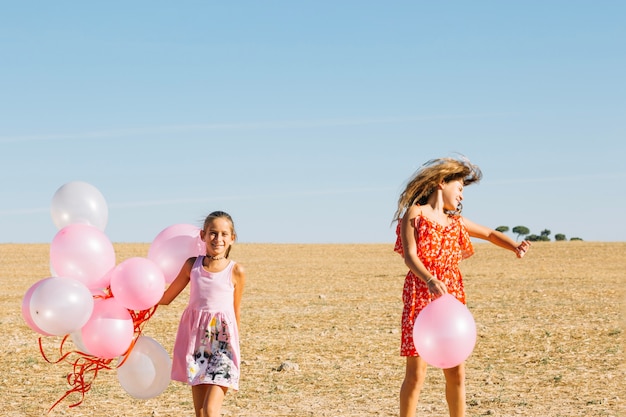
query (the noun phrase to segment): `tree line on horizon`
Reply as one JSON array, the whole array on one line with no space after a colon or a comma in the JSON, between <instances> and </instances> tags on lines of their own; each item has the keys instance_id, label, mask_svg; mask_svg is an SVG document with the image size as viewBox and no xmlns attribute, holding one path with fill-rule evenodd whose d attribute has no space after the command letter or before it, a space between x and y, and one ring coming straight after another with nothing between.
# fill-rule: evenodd
<instances>
[{"instance_id":1,"label":"tree line on horizon","mask_svg":"<svg viewBox=\"0 0 626 417\"><path fill-rule=\"evenodd\" d=\"M530 233L530 229L524 226L516 226L511 229L507 226L499 226L494 230L504 233L508 232L510 230L517 235L517 241L524 235L524 239L532 242L539 241L551 241L550 237L551 231L547 229L542 230L539 235L533 234ZM554 241L563 241L567 240L566 235L561 233L554 234ZM569 241L582 241L583 239L576 237L572 237Z\"/></svg>"}]
</instances>

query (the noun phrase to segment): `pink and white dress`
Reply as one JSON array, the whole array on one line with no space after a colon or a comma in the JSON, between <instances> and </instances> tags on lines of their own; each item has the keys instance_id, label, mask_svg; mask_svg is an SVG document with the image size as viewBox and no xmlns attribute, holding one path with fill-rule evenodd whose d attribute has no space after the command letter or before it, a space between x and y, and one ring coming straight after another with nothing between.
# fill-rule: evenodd
<instances>
[{"instance_id":1,"label":"pink and white dress","mask_svg":"<svg viewBox=\"0 0 626 417\"><path fill-rule=\"evenodd\" d=\"M234 286L232 280L232 270L236 263L232 260L221 272L208 272L203 265L203 256L198 256L190 272L190 300L181 317L174 346L171 379L192 385L212 384L238 390L240 371L240 360L239 337L234 308Z\"/></svg>"}]
</instances>

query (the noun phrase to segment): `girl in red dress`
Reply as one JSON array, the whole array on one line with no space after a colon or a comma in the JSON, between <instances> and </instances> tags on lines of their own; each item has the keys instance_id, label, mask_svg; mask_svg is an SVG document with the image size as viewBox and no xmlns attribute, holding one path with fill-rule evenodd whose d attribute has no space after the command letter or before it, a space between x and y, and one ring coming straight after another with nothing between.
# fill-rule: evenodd
<instances>
[{"instance_id":1,"label":"girl in red dress","mask_svg":"<svg viewBox=\"0 0 626 417\"><path fill-rule=\"evenodd\" d=\"M395 251L402 255L409 270L405 279L403 294L402 335L401 356L406 357L406 370L400 393L400 417L415 416L419 395L426 376L427 364L416 351L413 340L413 329L416 317L429 302L448 292L465 304L465 294L459 265L460 261L472 255L473 249L470 238L480 238L513 252L521 259L531 244L527 241L517 242L502 233L470 221L460 215L464 187L481 179L482 174L479 168L463 158L441 158L427 162L410 178L405 189L400 195L394 221L398 221ZM446 382L446 398L450 417L461 417L465 415L465 378L464 363L443 371Z\"/></svg>"}]
</instances>

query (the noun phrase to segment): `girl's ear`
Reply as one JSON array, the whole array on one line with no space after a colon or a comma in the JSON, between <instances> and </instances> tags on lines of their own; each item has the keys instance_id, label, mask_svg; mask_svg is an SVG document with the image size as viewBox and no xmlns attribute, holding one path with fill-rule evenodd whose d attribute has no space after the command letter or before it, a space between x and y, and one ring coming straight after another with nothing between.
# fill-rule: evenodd
<instances>
[{"instance_id":1,"label":"girl's ear","mask_svg":"<svg viewBox=\"0 0 626 417\"><path fill-rule=\"evenodd\" d=\"M203 242L205 238L205 236L206 234L204 230L201 230L200 233L200 237Z\"/></svg>"}]
</instances>

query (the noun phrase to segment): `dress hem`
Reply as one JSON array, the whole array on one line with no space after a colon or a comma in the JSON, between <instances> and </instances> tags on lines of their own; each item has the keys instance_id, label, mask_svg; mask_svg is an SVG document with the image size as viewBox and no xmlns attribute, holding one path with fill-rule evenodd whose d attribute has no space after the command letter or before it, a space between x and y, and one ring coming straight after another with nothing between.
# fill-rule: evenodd
<instances>
[{"instance_id":1,"label":"dress hem","mask_svg":"<svg viewBox=\"0 0 626 417\"><path fill-rule=\"evenodd\" d=\"M189 386L208 385L214 385L222 387L236 391L239 391L239 388L234 386L221 383L214 382L212 383L207 382L191 384L187 380L171 379L173 381L181 383Z\"/></svg>"}]
</instances>

